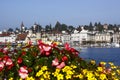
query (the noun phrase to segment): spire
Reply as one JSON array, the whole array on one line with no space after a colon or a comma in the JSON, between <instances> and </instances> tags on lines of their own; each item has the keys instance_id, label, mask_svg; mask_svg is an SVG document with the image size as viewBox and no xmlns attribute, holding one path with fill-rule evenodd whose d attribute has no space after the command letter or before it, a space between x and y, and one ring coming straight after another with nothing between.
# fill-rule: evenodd
<instances>
[{"instance_id":1,"label":"spire","mask_svg":"<svg viewBox=\"0 0 120 80\"><path fill-rule=\"evenodd\" d=\"M21 28L24 27L23 21L22 20L21 27Z\"/></svg>"},{"instance_id":2,"label":"spire","mask_svg":"<svg viewBox=\"0 0 120 80\"><path fill-rule=\"evenodd\" d=\"M24 25L22 20L21 27L21 33L26 30L25 29Z\"/></svg>"}]
</instances>

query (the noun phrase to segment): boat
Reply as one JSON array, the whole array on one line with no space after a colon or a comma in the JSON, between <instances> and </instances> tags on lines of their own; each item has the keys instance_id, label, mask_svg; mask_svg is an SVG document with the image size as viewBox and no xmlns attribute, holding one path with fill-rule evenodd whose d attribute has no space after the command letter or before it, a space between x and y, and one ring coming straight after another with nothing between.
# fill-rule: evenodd
<instances>
[{"instance_id":1,"label":"boat","mask_svg":"<svg viewBox=\"0 0 120 80\"><path fill-rule=\"evenodd\" d=\"M120 47L120 44L118 43L113 43L112 42L111 47L117 47L115 48Z\"/></svg>"}]
</instances>

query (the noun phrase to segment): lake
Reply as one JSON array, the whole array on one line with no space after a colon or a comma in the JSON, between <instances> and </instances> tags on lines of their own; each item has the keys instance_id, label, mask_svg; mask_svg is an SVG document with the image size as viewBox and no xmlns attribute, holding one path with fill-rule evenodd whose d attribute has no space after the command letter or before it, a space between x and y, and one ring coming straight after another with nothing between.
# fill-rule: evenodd
<instances>
[{"instance_id":1,"label":"lake","mask_svg":"<svg viewBox=\"0 0 120 80\"><path fill-rule=\"evenodd\" d=\"M120 66L120 48L82 48L80 52L80 57L87 60L88 59L92 59L96 60L97 64L98 63L101 61L109 62L113 62L116 66Z\"/></svg>"}]
</instances>

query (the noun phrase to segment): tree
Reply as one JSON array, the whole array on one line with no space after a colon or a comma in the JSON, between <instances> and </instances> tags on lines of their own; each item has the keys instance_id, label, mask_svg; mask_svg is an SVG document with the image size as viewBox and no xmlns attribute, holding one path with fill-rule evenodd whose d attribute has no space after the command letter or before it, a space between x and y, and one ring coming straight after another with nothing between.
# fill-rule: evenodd
<instances>
[{"instance_id":1,"label":"tree","mask_svg":"<svg viewBox=\"0 0 120 80\"><path fill-rule=\"evenodd\" d=\"M64 30L66 31L67 29L67 25L66 24L62 24L61 27L61 31Z\"/></svg>"},{"instance_id":2,"label":"tree","mask_svg":"<svg viewBox=\"0 0 120 80\"><path fill-rule=\"evenodd\" d=\"M68 32L71 33L75 28L71 25L67 27Z\"/></svg>"},{"instance_id":3,"label":"tree","mask_svg":"<svg viewBox=\"0 0 120 80\"><path fill-rule=\"evenodd\" d=\"M60 22L57 21L54 29L57 31L60 31L61 30L61 26Z\"/></svg>"},{"instance_id":4,"label":"tree","mask_svg":"<svg viewBox=\"0 0 120 80\"><path fill-rule=\"evenodd\" d=\"M13 32L13 30L14 29L10 28L9 27L8 32Z\"/></svg>"},{"instance_id":5,"label":"tree","mask_svg":"<svg viewBox=\"0 0 120 80\"><path fill-rule=\"evenodd\" d=\"M92 22L90 22L89 27L89 31L93 31L93 27Z\"/></svg>"},{"instance_id":6,"label":"tree","mask_svg":"<svg viewBox=\"0 0 120 80\"><path fill-rule=\"evenodd\" d=\"M103 30L103 24L102 26L100 22L99 22L96 28L97 28L98 31L102 32Z\"/></svg>"}]
</instances>

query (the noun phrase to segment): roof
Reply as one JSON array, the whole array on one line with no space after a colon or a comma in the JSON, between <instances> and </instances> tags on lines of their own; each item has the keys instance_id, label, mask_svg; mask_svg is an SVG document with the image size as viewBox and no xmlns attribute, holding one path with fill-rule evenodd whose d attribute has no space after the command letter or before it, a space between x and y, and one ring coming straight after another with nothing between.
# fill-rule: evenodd
<instances>
[{"instance_id":1,"label":"roof","mask_svg":"<svg viewBox=\"0 0 120 80\"><path fill-rule=\"evenodd\" d=\"M2 32L0 35L0 37L10 36L11 34L7 32Z\"/></svg>"},{"instance_id":2,"label":"roof","mask_svg":"<svg viewBox=\"0 0 120 80\"><path fill-rule=\"evenodd\" d=\"M18 34L16 40L17 41L21 40L25 40L27 36L27 33L20 33L22 34Z\"/></svg>"}]
</instances>

